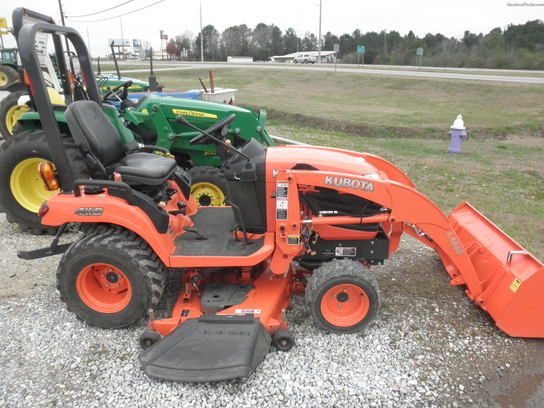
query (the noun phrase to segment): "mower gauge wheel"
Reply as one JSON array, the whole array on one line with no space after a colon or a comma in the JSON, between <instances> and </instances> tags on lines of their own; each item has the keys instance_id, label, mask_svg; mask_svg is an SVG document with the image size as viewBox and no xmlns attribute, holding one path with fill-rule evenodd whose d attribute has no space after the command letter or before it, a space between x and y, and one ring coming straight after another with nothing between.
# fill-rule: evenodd
<instances>
[{"instance_id":1,"label":"mower gauge wheel","mask_svg":"<svg viewBox=\"0 0 544 408\"><path fill-rule=\"evenodd\" d=\"M295 344L295 340L293 335L291 331L287 330L279 330L273 335L272 339L272 343L278 350L283 351L289 351Z\"/></svg>"},{"instance_id":2,"label":"mower gauge wheel","mask_svg":"<svg viewBox=\"0 0 544 408\"><path fill-rule=\"evenodd\" d=\"M148 329L147 329L140 335L139 340L140 347L144 350L150 347L156 343L161 340L161 338L160 334L155 331Z\"/></svg>"},{"instance_id":3,"label":"mower gauge wheel","mask_svg":"<svg viewBox=\"0 0 544 408\"><path fill-rule=\"evenodd\" d=\"M340 333L352 333L362 330L376 317L381 301L377 282L372 272L357 262L340 258L324 264L315 270L308 280L305 297L306 304L309 308L315 324L326 331Z\"/></svg>"}]
</instances>

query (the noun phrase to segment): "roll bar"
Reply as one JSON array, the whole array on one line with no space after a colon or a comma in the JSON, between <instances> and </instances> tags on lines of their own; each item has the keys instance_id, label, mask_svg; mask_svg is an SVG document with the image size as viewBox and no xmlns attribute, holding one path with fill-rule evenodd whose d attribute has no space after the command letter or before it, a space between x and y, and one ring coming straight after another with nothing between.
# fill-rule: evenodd
<instances>
[{"instance_id":1,"label":"roll bar","mask_svg":"<svg viewBox=\"0 0 544 408\"><path fill-rule=\"evenodd\" d=\"M62 138L47 91L35 45L36 35L40 32L52 35L54 45L66 95L71 95L70 83L65 61L61 38L62 35L73 44L79 62L83 79L89 99L101 104L99 93L91 63L91 59L83 39L75 29L50 23L51 18L27 9L18 8L13 11L13 17L20 57L25 71L25 80L29 88L30 94L36 109L39 113L41 121L57 171L60 186L63 191L69 192L73 191L73 183L74 177L63 146ZM23 18L26 14L30 17L35 16L44 22L24 23Z\"/></svg>"}]
</instances>

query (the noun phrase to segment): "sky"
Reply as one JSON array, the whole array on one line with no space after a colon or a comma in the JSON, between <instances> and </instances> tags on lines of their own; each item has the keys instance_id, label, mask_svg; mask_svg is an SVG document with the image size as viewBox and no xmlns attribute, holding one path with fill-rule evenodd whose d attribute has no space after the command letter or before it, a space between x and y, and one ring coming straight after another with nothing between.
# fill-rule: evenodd
<instances>
[{"instance_id":1,"label":"sky","mask_svg":"<svg viewBox=\"0 0 544 408\"><path fill-rule=\"evenodd\" d=\"M329 31L337 35L353 32L357 28L364 32L370 31L395 30L405 35L411 29L416 35L423 36L428 32L435 33L439 32L449 37L462 38L464 30L485 33L495 27L505 28L509 23L517 24L536 19L544 19L544 7L518 6L508 6L508 3L524 3L524 0L460 0L452 1L430 0L394 0L382 1L346 0L322 0L322 35ZM118 38L147 40L156 49L160 49L159 30L164 30L171 38L188 30L195 34L199 32L199 0L165 0L144 10L119 18L96 22L91 21L120 15L144 7L160 0L135 0L108 12L87 17L70 17L97 12L125 2L127 0L96 0L92 1L62 0L67 25L75 27L89 43L93 57L106 55L108 38ZM319 18L319 0L202 0L203 25L212 24L220 31L232 25L245 24L252 27L261 22L278 25L282 30L293 27L301 37L306 32L318 33ZM1 0L0 17L7 17L10 23L12 9L22 6L50 15L60 22L58 0ZM2 36L6 45L14 45L14 39L10 36ZM531 0L526 3L539 2L541 0Z\"/></svg>"}]
</instances>

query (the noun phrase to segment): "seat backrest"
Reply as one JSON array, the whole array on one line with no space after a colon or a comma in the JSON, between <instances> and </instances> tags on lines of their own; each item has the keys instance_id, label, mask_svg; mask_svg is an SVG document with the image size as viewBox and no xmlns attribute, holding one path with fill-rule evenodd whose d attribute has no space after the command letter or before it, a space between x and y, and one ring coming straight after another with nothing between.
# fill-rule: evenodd
<instances>
[{"instance_id":1,"label":"seat backrest","mask_svg":"<svg viewBox=\"0 0 544 408\"><path fill-rule=\"evenodd\" d=\"M77 145L82 144L106 167L118 161L124 156L124 152L119 134L110 121L96 102L88 100L81 100L71 103L65 113L68 126Z\"/></svg>"}]
</instances>

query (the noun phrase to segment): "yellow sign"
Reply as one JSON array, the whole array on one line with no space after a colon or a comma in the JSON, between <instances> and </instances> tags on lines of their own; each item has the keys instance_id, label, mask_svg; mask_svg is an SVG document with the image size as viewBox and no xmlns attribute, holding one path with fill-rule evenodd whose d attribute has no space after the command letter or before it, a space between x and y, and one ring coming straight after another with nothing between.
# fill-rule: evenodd
<instances>
[{"instance_id":1,"label":"yellow sign","mask_svg":"<svg viewBox=\"0 0 544 408\"><path fill-rule=\"evenodd\" d=\"M510 290L515 293L518 290L522 283L520 280L516 279L514 279L514 280L510 286Z\"/></svg>"},{"instance_id":2,"label":"yellow sign","mask_svg":"<svg viewBox=\"0 0 544 408\"><path fill-rule=\"evenodd\" d=\"M218 117L217 115L204 112L188 110L180 109L172 109L172 113L176 115L190 116L194 117L205 118L217 119Z\"/></svg>"},{"instance_id":3,"label":"yellow sign","mask_svg":"<svg viewBox=\"0 0 544 408\"><path fill-rule=\"evenodd\" d=\"M0 28L8 28L8 26L7 19L5 18L0 18Z\"/></svg>"}]
</instances>

